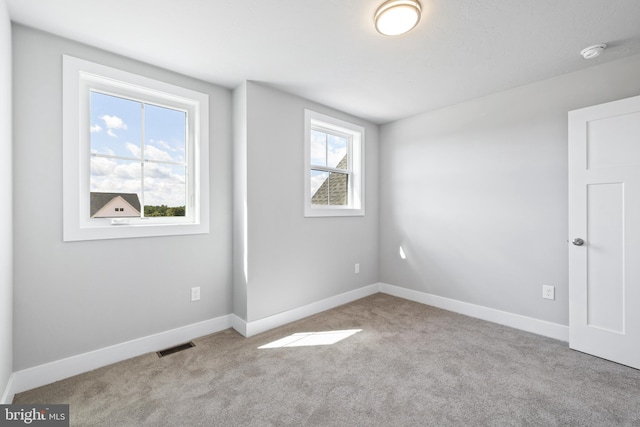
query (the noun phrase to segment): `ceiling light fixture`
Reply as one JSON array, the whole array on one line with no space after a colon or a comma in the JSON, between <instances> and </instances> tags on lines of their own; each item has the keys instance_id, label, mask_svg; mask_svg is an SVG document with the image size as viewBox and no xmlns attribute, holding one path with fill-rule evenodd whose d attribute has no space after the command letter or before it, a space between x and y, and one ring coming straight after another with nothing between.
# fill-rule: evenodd
<instances>
[{"instance_id":1,"label":"ceiling light fixture","mask_svg":"<svg viewBox=\"0 0 640 427\"><path fill-rule=\"evenodd\" d=\"M377 10L375 14L375 24L376 30L382 34L391 36L406 33L416 26L420 19L421 15L421 5L418 0L388 0L381 5Z\"/></svg>"},{"instance_id":2,"label":"ceiling light fixture","mask_svg":"<svg viewBox=\"0 0 640 427\"><path fill-rule=\"evenodd\" d=\"M580 54L585 59L591 59L596 57L600 55L602 52L607 46L608 45L603 43L601 44L597 44L586 48L581 51Z\"/></svg>"}]
</instances>

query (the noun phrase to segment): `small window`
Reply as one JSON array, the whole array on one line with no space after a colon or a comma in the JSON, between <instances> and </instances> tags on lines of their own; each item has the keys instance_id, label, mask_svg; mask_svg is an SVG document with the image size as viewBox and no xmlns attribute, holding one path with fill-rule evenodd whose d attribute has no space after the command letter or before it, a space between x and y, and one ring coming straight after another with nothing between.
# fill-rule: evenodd
<instances>
[{"instance_id":1,"label":"small window","mask_svg":"<svg viewBox=\"0 0 640 427\"><path fill-rule=\"evenodd\" d=\"M208 95L191 90L64 55L63 131L64 135L64 241L208 233Z\"/></svg>"},{"instance_id":2,"label":"small window","mask_svg":"<svg viewBox=\"0 0 640 427\"><path fill-rule=\"evenodd\" d=\"M351 216L364 215L364 188L363 169L364 129L360 126L318 113L309 110L305 110L305 216L309 217L318 216Z\"/></svg>"}]
</instances>

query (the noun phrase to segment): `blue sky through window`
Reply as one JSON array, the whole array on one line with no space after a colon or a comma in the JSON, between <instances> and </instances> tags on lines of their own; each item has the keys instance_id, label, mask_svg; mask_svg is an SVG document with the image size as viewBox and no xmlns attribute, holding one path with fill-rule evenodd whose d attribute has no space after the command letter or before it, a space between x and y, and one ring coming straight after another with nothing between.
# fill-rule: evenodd
<instances>
[{"instance_id":1,"label":"blue sky through window","mask_svg":"<svg viewBox=\"0 0 640 427\"><path fill-rule=\"evenodd\" d=\"M144 205L186 206L186 112L140 102L91 91L90 106L90 125L91 175L90 179L92 192L116 192L137 193L142 201L142 176L144 164ZM143 165L142 156L146 161ZM144 145L142 140L144 134Z\"/></svg>"}]
</instances>

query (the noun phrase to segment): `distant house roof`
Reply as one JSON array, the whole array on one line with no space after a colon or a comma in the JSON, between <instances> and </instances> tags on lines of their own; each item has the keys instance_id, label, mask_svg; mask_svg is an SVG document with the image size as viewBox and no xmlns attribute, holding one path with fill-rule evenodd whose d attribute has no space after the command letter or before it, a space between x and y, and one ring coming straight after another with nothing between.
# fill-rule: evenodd
<instances>
[{"instance_id":1,"label":"distant house roof","mask_svg":"<svg viewBox=\"0 0 640 427\"><path fill-rule=\"evenodd\" d=\"M90 216L92 217L109 202L113 199L117 197L121 197L134 208L140 212L141 208L140 201L136 193L112 193L94 192L90 192Z\"/></svg>"},{"instance_id":2,"label":"distant house roof","mask_svg":"<svg viewBox=\"0 0 640 427\"><path fill-rule=\"evenodd\" d=\"M330 180L327 178L312 196L312 204L317 205L348 205L348 189L347 174L336 173ZM346 154L336 166L336 169L347 169L347 156Z\"/></svg>"}]
</instances>

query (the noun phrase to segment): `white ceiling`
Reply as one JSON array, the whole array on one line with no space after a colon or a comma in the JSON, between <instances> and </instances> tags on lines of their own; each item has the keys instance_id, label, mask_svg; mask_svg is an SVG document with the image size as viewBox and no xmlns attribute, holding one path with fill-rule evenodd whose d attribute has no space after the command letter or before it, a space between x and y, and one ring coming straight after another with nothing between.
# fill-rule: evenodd
<instances>
[{"instance_id":1,"label":"white ceiling","mask_svg":"<svg viewBox=\"0 0 640 427\"><path fill-rule=\"evenodd\" d=\"M259 81L378 123L383 123L635 54L640 53L640 0L421 0L425 11L419 26L405 36L385 37L375 32L372 18L380 0L7 0L10 15L14 21L233 89L244 80ZM582 48L601 42L611 45L599 58L587 61L578 55Z\"/></svg>"}]
</instances>

